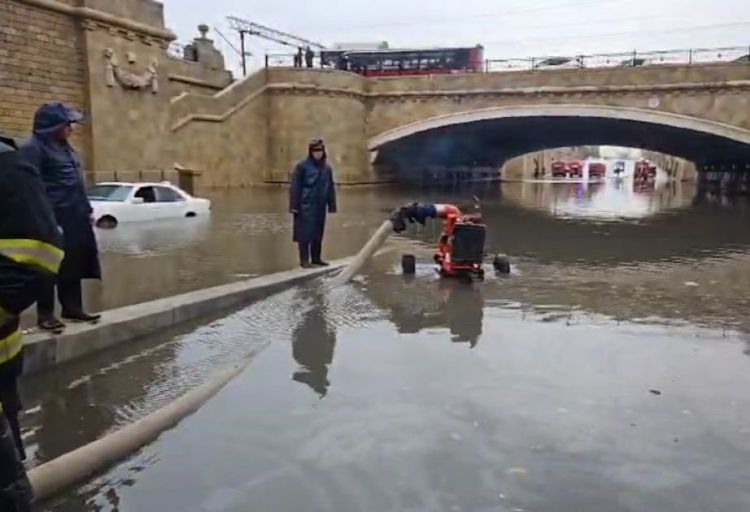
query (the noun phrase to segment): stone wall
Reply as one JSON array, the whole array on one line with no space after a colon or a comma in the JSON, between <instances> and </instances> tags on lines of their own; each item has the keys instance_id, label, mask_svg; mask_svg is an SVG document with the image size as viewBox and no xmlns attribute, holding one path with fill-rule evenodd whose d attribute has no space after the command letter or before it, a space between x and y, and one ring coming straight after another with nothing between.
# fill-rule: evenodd
<instances>
[{"instance_id":1,"label":"stone wall","mask_svg":"<svg viewBox=\"0 0 750 512\"><path fill-rule=\"evenodd\" d=\"M181 167L199 173L203 187L228 187L247 186L267 182L287 182L296 163L306 156L308 140L320 137L329 142L329 158L340 183L357 183L370 180L365 134L366 108L362 94L366 80L356 75L333 71L281 69L260 71L214 95L195 93L182 94L173 99L170 125L174 159Z\"/></svg>"},{"instance_id":2,"label":"stone wall","mask_svg":"<svg viewBox=\"0 0 750 512\"><path fill-rule=\"evenodd\" d=\"M117 171L150 171L170 168L167 150L168 142L165 136L169 113L168 90L163 67L168 40L128 31L112 30L106 25L92 23L84 33L89 62L88 84L93 163L92 168L98 173L109 173ZM140 76L144 75L149 66L156 65L158 90L153 83L137 89L125 86L117 79L113 80L109 73L106 52L111 52L116 59L122 72Z\"/></svg>"},{"instance_id":3,"label":"stone wall","mask_svg":"<svg viewBox=\"0 0 750 512\"><path fill-rule=\"evenodd\" d=\"M369 180L365 128L367 113L362 92L365 80L356 75L333 71L272 70L269 74L269 135L268 142L270 173L270 181L287 182L295 164L307 155L307 146L310 139L320 138L326 141L329 161L336 173L338 182L352 184ZM296 84L292 89L287 84Z\"/></svg>"},{"instance_id":4,"label":"stone wall","mask_svg":"<svg viewBox=\"0 0 750 512\"><path fill-rule=\"evenodd\" d=\"M0 131L21 137L30 135L34 111L40 104L53 101L63 101L85 111L87 107L86 102L85 54L81 35L76 20L67 14L40 8L13 0L0 0ZM75 138L76 145L81 148L84 158L89 155L89 140L82 131Z\"/></svg>"},{"instance_id":5,"label":"stone wall","mask_svg":"<svg viewBox=\"0 0 750 512\"><path fill-rule=\"evenodd\" d=\"M189 93L211 95L216 94L231 84L233 79L231 73L225 70L217 71L206 68L199 63L180 59L168 58L164 64L169 82L169 94L170 98L180 95L182 93Z\"/></svg>"},{"instance_id":6,"label":"stone wall","mask_svg":"<svg viewBox=\"0 0 750 512\"><path fill-rule=\"evenodd\" d=\"M73 143L83 156L90 180L174 178L174 163L169 134L171 98L187 91L219 92L232 82L231 74L224 69L215 69L224 59L211 53L212 43L203 33L199 39L204 56L211 57L211 65L199 60L188 61L168 58L166 48L175 36L164 27L163 4L153 0L0 0L0 131L22 137L30 135L33 113L41 103L59 101L84 110L87 119L77 130Z\"/></svg>"}]
</instances>

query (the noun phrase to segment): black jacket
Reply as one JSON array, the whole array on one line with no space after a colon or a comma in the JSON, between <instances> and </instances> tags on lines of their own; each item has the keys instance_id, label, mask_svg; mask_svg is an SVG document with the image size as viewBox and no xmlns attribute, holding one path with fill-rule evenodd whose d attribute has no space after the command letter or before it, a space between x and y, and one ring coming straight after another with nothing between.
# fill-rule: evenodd
<instances>
[{"instance_id":1,"label":"black jacket","mask_svg":"<svg viewBox=\"0 0 750 512\"><path fill-rule=\"evenodd\" d=\"M46 274L57 274L63 257L62 241L53 212L46 195L44 185L37 170L24 155L22 151L18 151L13 140L0 136L0 364L2 404L7 406L7 395L17 394L14 383L21 368L23 346L19 328L18 315L36 301L39 287ZM4 512L27 512L31 510L32 490L23 465L19 459L14 438L5 416L18 414L8 406L8 410L0 412L0 509Z\"/></svg>"},{"instance_id":2,"label":"black jacket","mask_svg":"<svg viewBox=\"0 0 750 512\"><path fill-rule=\"evenodd\" d=\"M0 307L7 313L17 315L35 302L38 282L44 275L57 273L63 256L61 235L52 209L45 192L45 188L37 169L26 160L22 151L16 150L12 140L0 137L0 221Z\"/></svg>"}]
</instances>

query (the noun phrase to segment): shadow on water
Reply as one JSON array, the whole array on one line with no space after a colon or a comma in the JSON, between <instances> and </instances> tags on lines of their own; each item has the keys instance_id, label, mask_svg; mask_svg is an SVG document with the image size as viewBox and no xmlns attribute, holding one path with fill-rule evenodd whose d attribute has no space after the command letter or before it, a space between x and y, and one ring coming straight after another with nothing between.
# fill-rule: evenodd
<instances>
[{"instance_id":1,"label":"shadow on water","mask_svg":"<svg viewBox=\"0 0 750 512\"><path fill-rule=\"evenodd\" d=\"M306 287L300 289L295 301L304 302L300 306L306 309L302 320L292 331L292 353L294 360L301 366L293 375L293 380L307 385L318 394L321 398L326 396L330 383L328 379L328 370L333 360L336 343L336 331L328 322L328 309L327 300L322 290L317 287Z\"/></svg>"}]
</instances>

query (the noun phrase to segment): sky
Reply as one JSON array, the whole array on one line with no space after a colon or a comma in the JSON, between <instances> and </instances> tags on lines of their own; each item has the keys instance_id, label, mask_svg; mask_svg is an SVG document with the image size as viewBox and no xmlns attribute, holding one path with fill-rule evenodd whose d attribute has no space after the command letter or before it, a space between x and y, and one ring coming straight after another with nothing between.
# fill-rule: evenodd
<instances>
[{"instance_id":1,"label":"sky","mask_svg":"<svg viewBox=\"0 0 750 512\"><path fill-rule=\"evenodd\" d=\"M238 36L227 27L226 16L233 15L328 45L343 42L388 41L391 47L471 46L483 44L486 58L496 59L691 48L710 48L730 46L750 46L750 11L747 0L386 0L210 0L164 0L167 26L176 32L181 42L189 42L197 33L196 26L202 22L219 30L230 42L224 41L216 32L212 36L226 56L231 68L237 70L239 58L230 45L239 46ZM266 53L287 52L284 48L265 41L255 40L249 46L252 67L261 66Z\"/></svg>"}]
</instances>

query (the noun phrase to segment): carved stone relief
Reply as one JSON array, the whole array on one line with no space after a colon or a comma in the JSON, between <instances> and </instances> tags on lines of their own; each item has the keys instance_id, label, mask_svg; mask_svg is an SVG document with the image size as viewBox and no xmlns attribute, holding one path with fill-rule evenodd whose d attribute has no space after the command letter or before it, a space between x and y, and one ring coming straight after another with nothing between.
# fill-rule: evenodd
<instances>
[{"instance_id":1,"label":"carved stone relief","mask_svg":"<svg viewBox=\"0 0 750 512\"><path fill-rule=\"evenodd\" d=\"M116 53L113 49L109 48L104 51L106 62L106 83L108 87L115 87L118 83L125 89L140 91L150 89L153 94L159 93L158 75L157 71L158 63L157 59L153 59L144 72L140 73L134 73L122 68L119 63ZM130 63L134 63L136 59L134 52L129 52L126 57Z\"/></svg>"}]
</instances>

